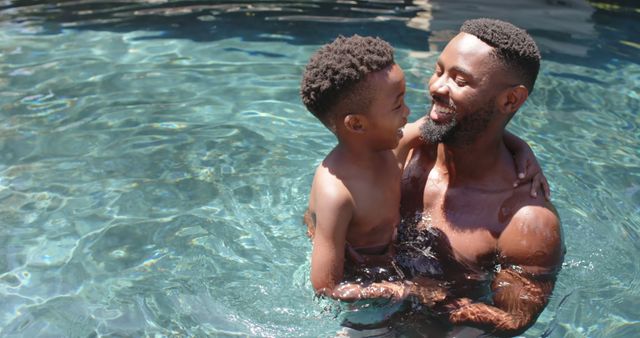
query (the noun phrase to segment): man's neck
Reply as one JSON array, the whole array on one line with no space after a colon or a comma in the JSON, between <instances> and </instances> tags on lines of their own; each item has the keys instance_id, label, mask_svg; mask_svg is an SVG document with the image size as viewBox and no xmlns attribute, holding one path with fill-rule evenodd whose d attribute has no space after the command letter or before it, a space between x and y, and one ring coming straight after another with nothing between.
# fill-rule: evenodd
<instances>
[{"instance_id":1,"label":"man's neck","mask_svg":"<svg viewBox=\"0 0 640 338\"><path fill-rule=\"evenodd\" d=\"M498 138L478 140L472 144L464 145L449 145L441 143L437 145L437 152L435 165L440 171L448 176L449 183L449 187L453 188L459 186L480 188L487 189L498 189L509 186L515 180L515 171L512 158L502 139L502 135Z\"/></svg>"}]
</instances>

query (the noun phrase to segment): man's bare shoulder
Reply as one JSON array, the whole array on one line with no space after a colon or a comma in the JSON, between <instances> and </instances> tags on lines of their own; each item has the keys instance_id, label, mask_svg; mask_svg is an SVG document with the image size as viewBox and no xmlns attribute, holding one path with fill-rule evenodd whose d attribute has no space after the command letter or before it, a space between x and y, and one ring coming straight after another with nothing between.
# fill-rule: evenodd
<instances>
[{"instance_id":1,"label":"man's bare shoulder","mask_svg":"<svg viewBox=\"0 0 640 338\"><path fill-rule=\"evenodd\" d=\"M555 269L561 264L564 253L564 249L560 219L551 203L543 201L541 197L520 207L515 213L508 225L499 237L498 246L503 263L518 265L528 270L532 273L541 273L550 272Z\"/></svg>"}]
</instances>

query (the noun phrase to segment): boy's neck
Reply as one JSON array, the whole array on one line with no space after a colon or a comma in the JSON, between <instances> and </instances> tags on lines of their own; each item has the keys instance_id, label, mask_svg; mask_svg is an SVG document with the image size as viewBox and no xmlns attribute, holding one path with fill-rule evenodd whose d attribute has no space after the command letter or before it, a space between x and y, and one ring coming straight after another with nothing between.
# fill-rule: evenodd
<instances>
[{"instance_id":1,"label":"boy's neck","mask_svg":"<svg viewBox=\"0 0 640 338\"><path fill-rule=\"evenodd\" d=\"M349 143L345 143L339 142L337 146L334 149L335 152L348 161L353 164L369 165L378 161L379 161L380 157L388 152L390 152L393 150L373 150L369 148L363 146L359 144Z\"/></svg>"}]
</instances>

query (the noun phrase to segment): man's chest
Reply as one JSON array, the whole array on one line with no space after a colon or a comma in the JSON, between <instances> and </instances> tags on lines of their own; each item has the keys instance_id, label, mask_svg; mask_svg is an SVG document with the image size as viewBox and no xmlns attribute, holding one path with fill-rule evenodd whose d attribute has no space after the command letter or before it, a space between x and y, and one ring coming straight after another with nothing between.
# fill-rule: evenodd
<instances>
[{"instance_id":1,"label":"man's chest","mask_svg":"<svg viewBox=\"0 0 640 338\"><path fill-rule=\"evenodd\" d=\"M500 205L493 196L479 192L456 189L447 189L446 185L436 179L427 181L424 192L423 201L423 219L425 224L436 228L440 234L449 245L455 258L478 267L482 267L493 264L499 251L498 240L507 224L500 216Z\"/></svg>"},{"instance_id":2,"label":"man's chest","mask_svg":"<svg viewBox=\"0 0 640 338\"><path fill-rule=\"evenodd\" d=\"M431 213L426 213L427 217L422 218L431 219L422 226L430 226L436 229L441 241L448 244L446 246L440 245L439 248L451 251L449 252L435 253L441 255L445 254L450 255L458 261L467 264L471 267L483 269L492 266L495 262L498 254L497 239L490 232L480 225L472 228L462 229L450 223L444 218L436 214L435 216Z\"/></svg>"}]
</instances>

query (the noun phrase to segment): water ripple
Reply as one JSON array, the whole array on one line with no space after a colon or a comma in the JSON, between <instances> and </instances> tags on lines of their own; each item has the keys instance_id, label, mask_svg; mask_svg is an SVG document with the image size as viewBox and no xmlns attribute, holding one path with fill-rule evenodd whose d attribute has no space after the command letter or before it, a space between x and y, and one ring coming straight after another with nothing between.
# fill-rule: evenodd
<instances>
[{"instance_id":1,"label":"water ripple","mask_svg":"<svg viewBox=\"0 0 640 338\"><path fill-rule=\"evenodd\" d=\"M458 11L470 3L430 3L431 12L422 6L394 1L293 3L280 1L199 3L151 1L139 2L68 1L57 4L0 2L0 117L0 248L0 335L37 336L181 336L234 335L293 337L335 335L340 325L314 298L308 275L310 244L300 224L315 166L335 144L335 137L304 109L299 98L299 78L311 52L339 33L378 33L395 44L397 61L405 70L412 120L421 115L429 104L425 85L437 56L436 47L470 10ZM527 336L637 336L640 271L636 257L640 238L640 132L639 69L636 64L584 45L575 52L588 52L590 65L553 61L558 56L545 50L545 60L534 93L508 127L532 145L552 185L553 199L564 225L567 255L551 302ZM534 32L546 46L578 46L582 40L568 40L557 28L557 17L543 20L549 29ZM588 22L563 20L575 30L601 29L598 16ZM432 25L430 33L406 28L417 16ZM541 8L524 8L514 16L533 14L526 22L539 22ZM474 3L474 15L493 7ZM331 23L318 32L317 22Z\"/></svg>"}]
</instances>

